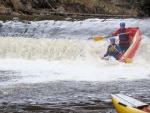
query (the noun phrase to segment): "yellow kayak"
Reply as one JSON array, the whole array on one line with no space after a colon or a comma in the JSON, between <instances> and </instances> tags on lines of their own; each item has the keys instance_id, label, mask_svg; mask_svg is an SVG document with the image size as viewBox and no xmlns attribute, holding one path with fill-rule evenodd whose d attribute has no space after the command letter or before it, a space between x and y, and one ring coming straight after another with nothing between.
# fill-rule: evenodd
<instances>
[{"instance_id":1,"label":"yellow kayak","mask_svg":"<svg viewBox=\"0 0 150 113\"><path fill-rule=\"evenodd\" d=\"M148 104L141 102L135 99L125 95L121 94L112 94L111 96L113 104L114 104L114 106L118 113L150 113L148 106L149 106Z\"/></svg>"}]
</instances>

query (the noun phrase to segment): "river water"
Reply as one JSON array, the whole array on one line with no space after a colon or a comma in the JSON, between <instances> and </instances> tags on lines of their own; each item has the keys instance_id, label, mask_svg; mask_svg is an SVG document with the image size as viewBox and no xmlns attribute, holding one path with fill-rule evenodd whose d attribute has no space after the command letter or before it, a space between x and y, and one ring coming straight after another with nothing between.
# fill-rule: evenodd
<instances>
[{"instance_id":1,"label":"river water","mask_svg":"<svg viewBox=\"0 0 150 113\"><path fill-rule=\"evenodd\" d=\"M111 101L110 94L120 93L125 94L138 99L146 103L150 103L150 91L149 87L150 83L150 41L150 34L149 29L150 19L97 19L99 18L80 20L70 20L70 18L66 18L66 20L62 20L26 21L0 21L0 74L0 112L12 112L35 113L47 113L51 112L58 113L116 113L116 112ZM127 23L127 27L139 27L141 32L142 38L140 45L133 59L133 64L127 64L118 62L113 59L109 63L100 59L106 51L108 44L106 40L95 42L91 39L95 36L101 35L106 36L110 34L119 27L119 23L123 21Z\"/></svg>"}]
</instances>

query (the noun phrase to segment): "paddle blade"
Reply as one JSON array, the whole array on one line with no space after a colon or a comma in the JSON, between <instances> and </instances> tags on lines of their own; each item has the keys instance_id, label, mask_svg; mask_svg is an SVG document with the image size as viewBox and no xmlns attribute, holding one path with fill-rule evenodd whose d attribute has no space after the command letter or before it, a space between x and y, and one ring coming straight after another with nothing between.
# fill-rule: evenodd
<instances>
[{"instance_id":1,"label":"paddle blade","mask_svg":"<svg viewBox=\"0 0 150 113\"><path fill-rule=\"evenodd\" d=\"M125 58L126 63L132 63L132 60L129 58Z\"/></svg>"},{"instance_id":2,"label":"paddle blade","mask_svg":"<svg viewBox=\"0 0 150 113\"><path fill-rule=\"evenodd\" d=\"M98 36L93 38L95 39L93 40L98 41L103 40L105 38L102 36Z\"/></svg>"}]
</instances>

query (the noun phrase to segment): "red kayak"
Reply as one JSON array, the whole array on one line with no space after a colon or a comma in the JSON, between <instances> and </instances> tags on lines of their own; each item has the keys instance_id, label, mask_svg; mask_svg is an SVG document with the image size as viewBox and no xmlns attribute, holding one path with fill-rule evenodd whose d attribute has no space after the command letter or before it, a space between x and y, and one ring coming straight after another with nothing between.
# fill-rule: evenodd
<instances>
[{"instance_id":1,"label":"red kayak","mask_svg":"<svg viewBox=\"0 0 150 113\"><path fill-rule=\"evenodd\" d=\"M127 58L132 59L135 53L138 48L139 44L141 40L141 36L140 31L138 27L134 28L127 28L129 32L130 31L132 32L129 34L129 38L131 42L131 44L127 51L124 53L124 56L122 56L120 61L122 62L126 62L127 63L125 59Z\"/></svg>"}]
</instances>

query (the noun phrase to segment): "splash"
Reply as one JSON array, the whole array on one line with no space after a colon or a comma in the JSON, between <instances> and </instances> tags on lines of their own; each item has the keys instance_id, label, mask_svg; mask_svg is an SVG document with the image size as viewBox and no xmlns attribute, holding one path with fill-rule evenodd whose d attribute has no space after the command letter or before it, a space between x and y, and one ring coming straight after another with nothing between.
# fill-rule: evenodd
<instances>
[{"instance_id":1,"label":"splash","mask_svg":"<svg viewBox=\"0 0 150 113\"><path fill-rule=\"evenodd\" d=\"M137 50L135 55L134 56L133 61L134 59L134 64L144 65L149 64L150 64L150 46L149 41L150 43L150 38L146 36L143 35L141 38L143 39L141 41L139 47Z\"/></svg>"},{"instance_id":2,"label":"splash","mask_svg":"<svg viewBox=\"0 0 150 113\"><path fill-rule=\"evenodd\" d=\"M49 39L43 38L39 39L29 38L11 38L13 37L6 38L2 38L1 36L0 41L0 57L4 59L7 58L20 59L35 60L40 59L52 61L57 60L74 60L79 59L88 60L88 58L93 58L98 57L98 53L99 54L101 55L103 53L103 49L105 48L107 43L105 42L99 42L97 43L92 40L87 40L69 39Z\"/></svg>"},{"instance_id":3,"label":"splash","mask_svg":"<svg viewBox=\"0 0 150 113\"><path fill-rule=\"evenodd\" d=\"M114 59L108 62L103 60L101 60L101 56L105 53L108 45L108 42L104 40L103 41L95 42L92 40L65 39L49 39L43 38L39 39L27 38L0 38L0 49L1 47L0 54L1 59L0 62L0 68L3 72L7 72L11 71L11 72L2 76L7 76L8 80L1 82L0 85L8 85L24 83L36 83L56 81L100 81L98 82L125 80L146 79L150 79L150 62L149 57L150 53L149 48L150 48L149 43L149 38L143 35L141 40L140 45L133 59L133 63L131 64L120 63Z\"/></svg>"},{"instance_id":4,"label":"splash","mask_svg":"<svg viewBox=\"0 0 150 113\"><path fill-rule=\"evenodd\" d=\"M98 41L94 42L94 40L90 40L72 39L52 39L42 38L38 39L32 38L24 38L4 37L0 37L0 58L3 59L17 59L36 60L46 60L51 61L70 60L88 60L86 61L95 60L100 60L101 56L105 53L108 45L108 43L106 40ZM142 36L142 40L141 41L138 49L133 59L134 62L132 63L137 64L143 63L146 64L150 62L150 46L149 44L150 38L146 37L147 36ZM113 64L112 65L116 63L114 59L108 62Z\"/></svg>"}]
</instances>

